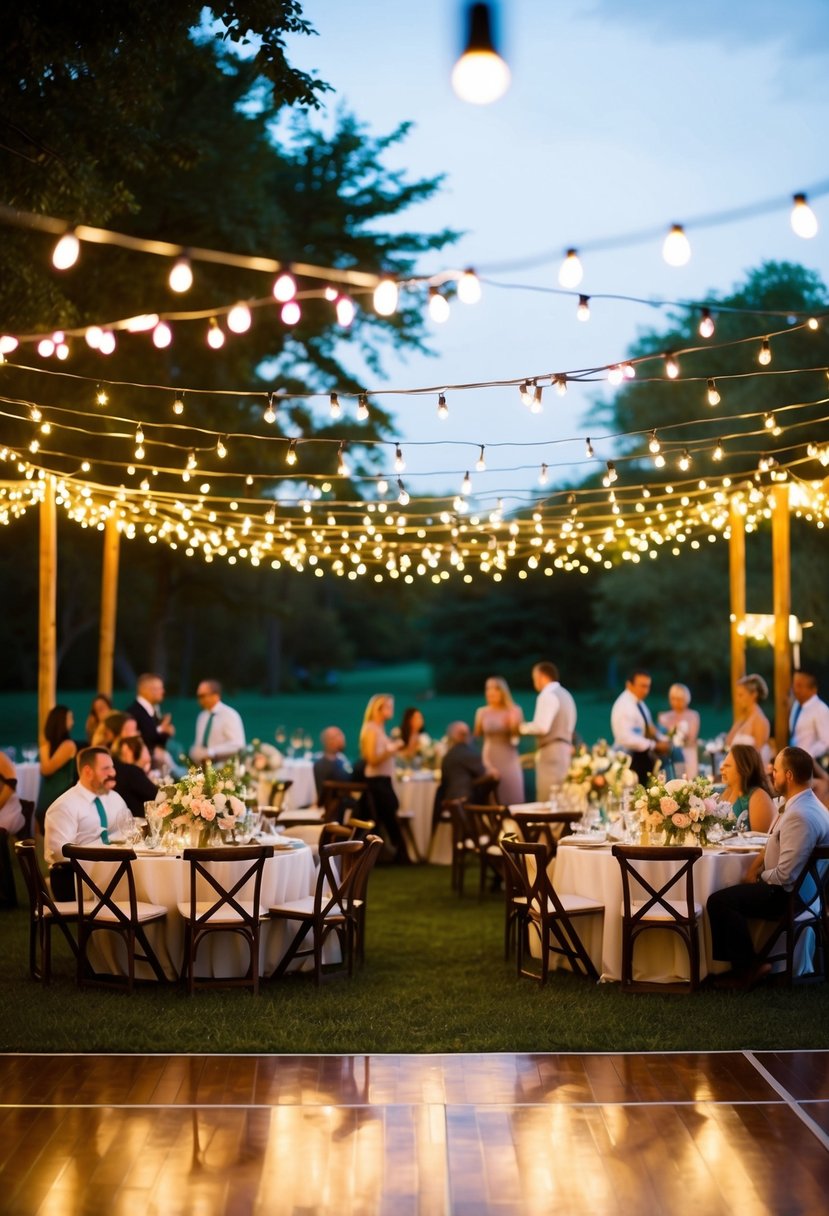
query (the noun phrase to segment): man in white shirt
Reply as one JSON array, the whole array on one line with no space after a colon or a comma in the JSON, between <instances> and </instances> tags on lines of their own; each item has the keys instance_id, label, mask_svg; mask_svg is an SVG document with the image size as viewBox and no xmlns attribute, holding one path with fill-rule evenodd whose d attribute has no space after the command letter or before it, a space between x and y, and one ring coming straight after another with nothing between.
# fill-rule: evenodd
<instances>
[{"instance_id":1,"label":"man in white shirt","mask_svg":"<svg viewBox=\"0 0 829 1216\"><path fill-rule=\"evenodd\" d=\"M611 713L611 730L614 748L631 754L631 767L641 783L645 783L652 772L657 755L667 755L671 747L670 741L656 730L652 717L645 701L650 691L652 681L649 673L641 669L636 669L630 673L624 690L614 703Z\"/></svg>"},{"instance_id":2,"label":"man in white shirt","mask_svg":"<svg viewBox=\"0 0 829 1216\"><path fill-rule=\"evenodd\" d=\"M549 801L551 787L561 785L565 780L573 751L573 738L577 717L576 705L572 696L559 682L559 673L556 665L550 662L540 662L532 668L533 685L538 695L533 718L530 722L522 723L519 729L522 735L531 735L537 737L537 749L535 754L536 798L542 802Z\"/></svg>"},{"instance_id":3,"label":"man in white shirt","mask_svg":"<svg viewBox=\"0 0 829 1216\"><path fill-rule=\"evenodd\" d=\"M818 685L815 676L805 671L796 671L793 676L792 691L794 701L789 716L789 745L806 751L816 760L829 752L829 706L818 697Z\"/></svg>"},{"instance_id":4,"label":"man in white shirt","mask_svg":"<svg viewBox=\"0 0 829 1216\"><path fill-rule=\"evenodd\" d=\"M750 987L771 970L770 964L758 964L748 925L748 919L776 920L786 909L786 892L791 890L815 846L829 845L829 814L811 789L813 759L804 749L788 747L779 752L774 760L773 781L776 794L784 796L784 804L770 831L765 849L749 867L740 884L719 890L710 896L707 905L711 929L713 957L732 962L732 972L720 982L725 986ZM807 904L817 892L804 886L800 891Z\"/></svg>"},{"instance_id":5,"label":"man in white shirt","mask_svg":"<svg viewBox=\"0 0 829 1216\"><path fill-rule=\"evenodd\" d=\"M63 862L63 844L71 844L93 846L110 843L109 837L127 820L132 820L131 812L119 794L114 791L116 775L111 754L105 748L90 747L80 750L77 758L78 782L58 797L47 809L45 817L45 858L50 867Z\"/></svg>"},{"instance_id":6,"label":"man in white shirt","mask_svg":"<svg viewBox=\"0 0 829 1216\"><path fill-rule=\"evenodd\" d=\"M221 684L212 678L200 681L196 693L201 709L196 722L194 742L188 754L197 763L208 761L222 762L235 755L245 747L246 741L242 719L237 711L221 701Z\"/></svg>"}]
</instances>

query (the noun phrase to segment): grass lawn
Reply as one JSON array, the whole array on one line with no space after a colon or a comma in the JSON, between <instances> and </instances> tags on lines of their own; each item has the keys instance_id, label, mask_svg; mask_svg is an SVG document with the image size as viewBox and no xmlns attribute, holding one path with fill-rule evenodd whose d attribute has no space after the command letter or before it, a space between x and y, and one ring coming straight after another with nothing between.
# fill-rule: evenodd
<instances>
[{"instance_id":1,"label":"grass lawn","mask_svg":"<svg viewBox=\"0 0 829 1216\"><path fill-rule=\"evenodd\" d=\"M514 962L503 961L503 901L497 896L459 898L450 891L448 869L431 867L376 869L371 879L366 966L350 981L332 982L320 990L303 977L266 983L258 1000L242 990L199 993L188 999L180 987L142 986L132 998L119 993L77 990L70 952L56 933L55 979L49 988L29 980L27 968L28 913L24 908L0 912L0 1049L13 1051L393 1053L528 1051L680 1050L829 1048L829 983L793 989L762 988L746 995L703 991L691 997L651 994L624 996L615 984L597 986L562 972L553 974L545 989L515 977Z\"/></svg>"}]
</instances>

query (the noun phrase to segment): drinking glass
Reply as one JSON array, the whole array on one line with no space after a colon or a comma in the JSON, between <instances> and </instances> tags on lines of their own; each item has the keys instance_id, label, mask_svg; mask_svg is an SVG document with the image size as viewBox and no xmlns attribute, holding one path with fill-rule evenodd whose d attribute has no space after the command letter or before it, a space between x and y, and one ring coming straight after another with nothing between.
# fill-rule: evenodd
<instances>
[{"instance_id":1,"label":"drinking glass","mask_svg":"<svg viewBox=\"0 0 829 1216\"><path fill-rule=\"evenodd\" d=\"M27 747L22 750L23 761L26 763L35 763L38 758L38 751L37 747Z\"/></svg>"},{"instance_id":2,"label":"drinking glass","mask_svg":"<svg viewBox=\"0 0 829 1216\"><path fill-rule=\"evenodd\" d=\"M303 729L296 729L292 731L290 739L290 747L292 757L296 757L302 747L305 733Z\"/></svg>"},{"instance_id":3,"label":"drinking glass","mask_svg":"<svg viewBox=\"0 0 829 1216\"><path fill-rule=\"evenodd\" d=\"M275 732L275 740L279 748L284 747L287 738L285 725L278 725Z\"/></svg>"},{"instance_id":4,"label":"drinking glass","mask_svg":"<svg viewBox=\"0 0 829 1216\"><path fill-rule=\"evenodd\" d=\"M638 838L639 832L639 816L637 810L624 809L622 814L625 830L625 839L626 843L635 843Z\"/></svg>"},{"instance_id":5,"label":"drinking glass","mask_svg":"<svg viewBox=\"0 0 829 1216\"><path fill-rule=\"evenodd\" d=\"M147 821L149 832L149 847L154 849L159 847L161 832L164 816L161 810L161 804L154 801L146 801L144 805L145 817Z\"/></svg>"}]
</instances>

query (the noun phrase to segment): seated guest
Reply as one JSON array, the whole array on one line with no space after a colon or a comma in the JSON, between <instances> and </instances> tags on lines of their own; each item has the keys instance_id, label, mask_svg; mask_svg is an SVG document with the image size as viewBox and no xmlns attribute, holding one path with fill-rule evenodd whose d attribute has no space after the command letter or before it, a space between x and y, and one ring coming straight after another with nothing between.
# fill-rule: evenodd
<instances>
[{"instance_id":1,"label":"seated guest","mask_svg":"<svg viewBox=\"0 0 829 1216\"><path fill-rule=\"evenodd\" d=\"M117 738L140 737L136 718L122 711L112 710L103 717L95 728L90 746L106 748L110 751Z\"/></svg>"},{"instance_id":2,"label":"seated guest","mask_svg":"<svg viewBox=\"0 0 829 1216\"><path fill-rule=\"evenodd\" d=\"M786 892L791 890L815 847L829 845L829 816L811 788L813 758L802 748L785 748L776 755L773 770L774 791L786 799L783 808L772 826L764 852L751 864L740 884L715 891L707 901L712 938L713 958L730 961L732 972L718 981L724 986L749 988L771 971L770 964L758 962L748 924L751 919L776 920L786 910ZM804 905L814 898L816 891L802 888Z\"/></svg>"},{"instance_id":3,"label":"seated guest","mask_svg":"<svg viewBox=\"0 0 829 1216\"><path fill-rule=\"evenodd\" d=\"M415 707L410 706L405 709L402 716L399 733L402 744L399 754L401 758L412 760L419 752L425 725L424 717L421 711Z\"/></svg>"},{"instance_id":4,"label":"seated guest","mask_svg":"<svg viewBox=\"0 0 829 1216\"><path fill-rule=\"evenodd\" d=\"M313 769L318 803L321 799L323 782L330 780L347 782L354 779L351 766L344 752L346 741L344 733L338 726L329 726L323 730L320 736L323 750L321 755L314 762Z\"/></svg>"},{"instance_id":5,"label":"seated guest","mask_svg":"<svg viewBox=\"0 0 829 1216\"><path fill-rule=\"evenodd\" d=\"M115 790L123 798L134 817L144 817L144 802L155 800L159 788L149 777L151 759L149 751L140 735L122 737L116 740L111 750L116 774Z\"/></svg>"},{"instance_id":6,"label":"seated guest","mask_svg":"<svg viewBox=\"0 0 829 1216\"><path fill-rule=\"evenodd\" d=\"M80 751L77 758L78 781L48 806L45 819L45 858L51 869L52 889L56 899L73 899L74 885L63 857L63 845L71 844L96 846L109 843L109 833L115 831L130 813L123 799L115 790L116 774L112 757L106 749L89 747Z\"/></svg>"},{"instance_id":7,"label":"seated guest","mask_svg":"<svg viewBox=\"0 0 829 1216\"><path fill-rule=\"evenodd\" d=\"M19 798L17 792L17 779L15 767L5 752L0 751L0 828L4 829L11 835L20 833L24 830L25 822Z\"/></svg>"},{"instance_id":8,"label":"seated guest","mask_svg":"<svg viewBox=\"0 0 829 1216\"><path fill-rule=\"evenodd\" d=\"M113 711L112 699L106 694L98 693L93 699L86 721L85 728L86 739L90 745L94 745L94 738L97 726Z\"/></svg>"},{"instance_id":9,"label":"seated guest","mask_svg":"<svg viewBox=\"0 0 829 1216\"><path fill-rule=\"evenodd\" d=\"M78 750L77 744L71 739L70 733L74 724L73 712L65 705L55 705L47 715L39 748L41 780L37 806L38 822L42 824L45 811L57 797L73 785L76 777L75 761Z\"/></svg>"},{"instance_id":10,"label":"seated guest","mask_svg":"<svg viewBox=\"0 0 829 1216\"><path fill-rule=\"evenodd\" d=\"M205 679L198 685L196 695L201 708L196 722L194 742L189 753L191 759L200 764L206 761L222 762L237 754L245 747L245 734L242 720L238 712L221 701L221 684L215 679Z\"/></svg>"},{"instance_id":11,"label":"seated guest","mask_svg":"<svg viewBox=\"0 0 829 1216\"><path fill-rule=\"evenodd\" d=\"M756 747L744 744L734 744L721 763L721 774L726 786L719 799L731 804L739 829L743 831L768 832L777 812L771 797L764 767Z\"/></svg>"},{"instance_id":12,"label":"seated guest","mask_svg":"<svg viewBox=\"0 0 829 1216\"><path fill-rule=\"evenodd\" d=\"M475 792L477 782L486 777L498 777L498 773L485 765L480 755L470 743L471 733L469 725L461 720L450 724L447 731L448 748L441 762L441 779L438 793L441 800L462 799L466 801L475 801L477 796Z\"/></svg>"}]
</instances>

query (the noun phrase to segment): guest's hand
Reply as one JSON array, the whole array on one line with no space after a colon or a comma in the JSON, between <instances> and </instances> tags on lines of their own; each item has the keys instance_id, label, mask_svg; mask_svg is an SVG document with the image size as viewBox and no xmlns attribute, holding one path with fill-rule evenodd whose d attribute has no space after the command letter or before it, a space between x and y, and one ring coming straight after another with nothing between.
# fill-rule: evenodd
<instances>
[{"instance_id":1,"label":"guest's hand","mask_svg":"<svg viewBox=\"0 0 829 1216\"><path fill-rule=\"evenodd\" d=\"M759 875L762 871L765 864L764 853L761 853L758 857L754 859L740 881L746 884L751 884L756 883Z\"/></svg>"}]
</instances>

